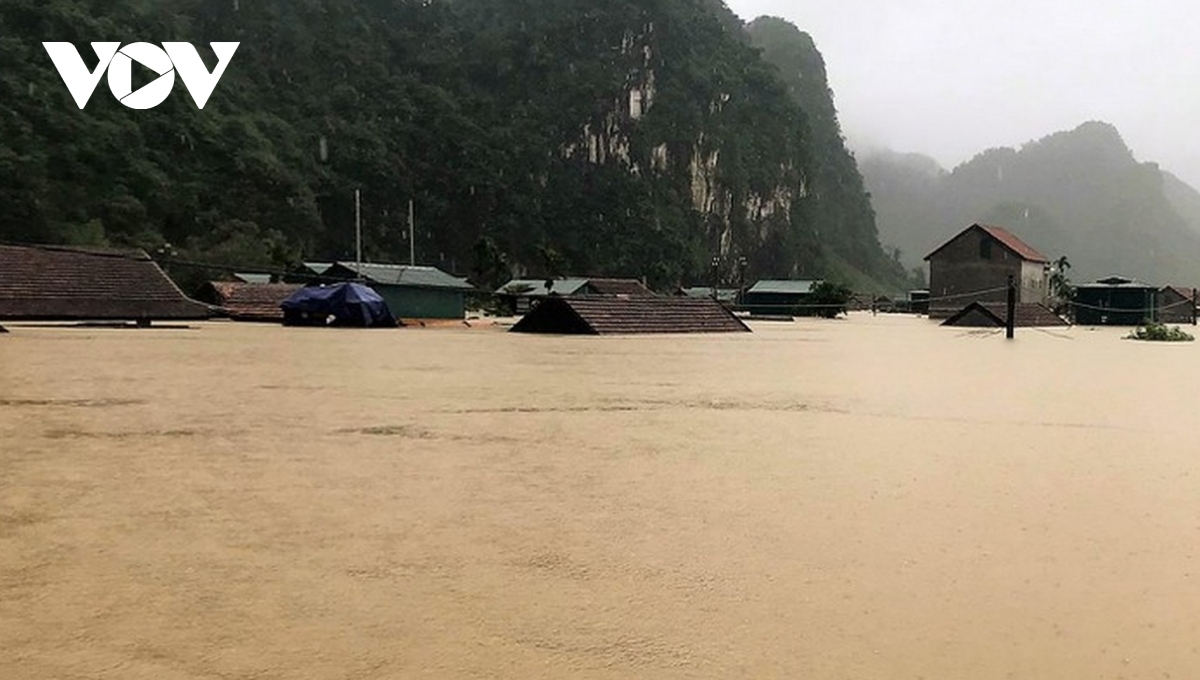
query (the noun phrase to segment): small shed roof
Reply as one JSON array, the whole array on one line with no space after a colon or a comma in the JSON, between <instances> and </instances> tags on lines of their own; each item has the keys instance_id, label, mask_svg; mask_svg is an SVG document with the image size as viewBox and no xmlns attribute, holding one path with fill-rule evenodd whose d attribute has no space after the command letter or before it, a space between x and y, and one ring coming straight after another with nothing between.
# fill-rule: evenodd
<instances>
[{"instance_id":1,"label":"small shed roof","mask_svg":"<svg viewBox=\"0 0 1200 680\"><path fill-rule=\"evenodd\" d=\"M585 278L561 278L559 279L514 279L497 290L495 294L504 295L518 295L534 297L548 296L551 292L560 295L575 295L587 286L589 280ZM547 283L551 284L548 288Z\"/></svg>"},{"instance_id":2,"label":"small shed roof","mask_svg":"<svg viewBox=\"0 0 1200 680\"><path fill-rule=\"evenodd\" d=\"M680 288L678 292L679 295L692 298L713 298L713 287L699 286L701 287L690 287ZM716 292L716 299L723 302L731 302L736 301L739 290L735 288L718 288Z\"/></svg>"},{"instance_id":3,"label":"small shed roof","mask_svg":"<svg viewBox=\"0 0 1200 680\"><path fill-rule=\"evenodd\" d=\"M341 269L375 284L461 290L474 290L472 286L464 279L453 276L435 267L426 266L373 263L337 262L325 272L328 276Z\"/></svg>"},{"instance_id":4,"label":"small shed roof","mask_svg":"<svg viewBox=\"0 0 1200 680\"><path fill-rule=\"evenodd\" d=\"M208 282L197 294L197 297L218 307L235 320L256 321L280 321L284 318L280 304L303 286L296 284L228 282L223 281Z\"/></svg>"},{"instance_id":5,"label":"small shed roof","mask_svg":"<svg viewBox=\"0 0 1200 680\"><path fill-rule=\"evenodd\" d=\"M780 294L806 294L811 293L813 288L822 282L819 280L760 280L746 292L751 293Z\"/></svg>"},{"instance_id":6,"label":"small shed roof","mask_svg":"<svg viewBox=\"0 0 1200 680\"><path fill-rule=\"evenodd\" d=\"M0 318L39 320L81 320L202 319L210 316L209 307L186 297L153 260L143 250L33 245L0 245Z\"/></svg>"},{"instance_id":7,"label":"small shed roof","mask_svg":"<svg viewBox=\"0 0 1200 680\"><path fill-rule=\"evenodd\" d=\"M984 225L976 223L971 225L948 240L923 259L930 260L950 244L972 230L980 230L992 237L1008 250L1024 260L1036 263L1048 263L1049 259L1017 236L1003 227L992 225Z\"/></svg>"},{"instance_id":8,"label":"small shed roof","mask_svg":"<svg viewBox=\"0 0 1200 680\"><path fill-rule=\"evenodd\" d=\"M267 284L272 282L272 274L267 274L253 273L235 272L232 276L240 282L256 284Z\"/></svg>"},{"instance_id":9,"label":"small shed roof","mask_svg":"<svg viewBox=\"0 0 1200 680\"><path fill-rule=\"evenodd\" d=\"M656 294L648 288L640 281L636 279L608 278L590 278L588 282L588 287L592 293L604 295L639 296L652 296Z\"/></svg>"},{"instance_id":10,"label":"small shed roof","mask_svg":"<svg viewBox=\"0 0 1200 680\"><path fill-rule=\"evenodd\" d=\"M548 297L512 328L512 332L591 335L738 332L749 332L749 328L726 308L713 300L672 296L613 297L607 296L581 295L564 297Z\"/></svg>"}]
</instances>

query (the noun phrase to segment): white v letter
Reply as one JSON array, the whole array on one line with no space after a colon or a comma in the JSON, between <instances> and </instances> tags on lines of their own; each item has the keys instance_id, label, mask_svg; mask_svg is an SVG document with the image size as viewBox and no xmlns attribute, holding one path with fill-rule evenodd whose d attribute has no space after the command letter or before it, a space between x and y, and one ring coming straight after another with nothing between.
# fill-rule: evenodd
<instances>
[{"instance_id":1,"label":"white v letter","mask_svg":"<svg viewBox=\"0 0 1200 680\"><path fill-rule=\"evenodd\" d=\"M84 108L112 59L120 47L120 42L92 42L91 46L100 60L94 72L89 72L74 45L68 42L42 42L44 47L48 53L72 96L80 109Z\"/></svg>"},{"instance_id":2,"label":"white v letter","mask_svg":"<svg viewBox=\"0 0 1200 680\"><path fill-rule=\"evenodd\" d=\"M218 59L217 65L211 73L207 70L196 49L192 44L185 42L163 42L163 47L169 56L184 84L199 109L203 109L224 72L240 43L236 42L210 42L211 46Z\"/></svg>"}]
</instances>

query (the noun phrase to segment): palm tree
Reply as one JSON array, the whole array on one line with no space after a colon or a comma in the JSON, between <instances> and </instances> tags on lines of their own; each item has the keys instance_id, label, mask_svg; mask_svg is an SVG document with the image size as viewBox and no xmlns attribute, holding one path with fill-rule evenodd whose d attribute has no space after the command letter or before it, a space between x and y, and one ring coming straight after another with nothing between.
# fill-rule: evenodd
<instances>
[{"instance_id":1,"label":"palm tree","mask_svg":"<svg viewBox=\"0 0 1200 680\"><path fill-rule=\"evenodd\" d=\"M1071 303L1074 297L1074 288L1066 272L1072 267L1065 255L1060 257L1052 263L1049 284L1051 298L1054 311L1059 314L1069 311Z\"/></svg>"}]
</instances>

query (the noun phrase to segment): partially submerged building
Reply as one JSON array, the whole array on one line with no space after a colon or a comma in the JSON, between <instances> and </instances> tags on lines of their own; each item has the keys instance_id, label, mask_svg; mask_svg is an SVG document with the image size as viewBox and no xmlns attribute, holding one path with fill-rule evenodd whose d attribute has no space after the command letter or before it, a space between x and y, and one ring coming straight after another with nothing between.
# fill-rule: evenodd
<instances>
[{"instance_id":1,"label":"partially submerged building","mask_svg":"<svg viewBox=\"0 0 1200 680\"><path fill-rule=\"evenodd\" d=\"M195 320L208 318L212 311L208 306L186 297L157 264L143 250L36 245L0 245L0 319L60 321L135 321L143 325L162 320Z\"/></svg>"},{"instance_id":2,"label":"partially submerged building","mask_svg":"<svg viewBox=\"0 0 1200 680\"><path fill-rule=\"evenodd\" d=\"M196 299L216 307L219 311L219 315L238 321L282 322L283 318L281 303L302 287L298 284L274 283L248 283L241 281L212 281L205 284L195 295Z\"/></svg>"},{"instance_id":3,"label":"partially submerged building","mask_svg":"<svg viewBox=\"0 0 1200 680\"><path fill-rule=\"evenodd\" d=\"M1157 315L1156 320L1161 323L1180 324L1195 324L1197 320L1196 289L1178 286L1166 286L1159 290L1157 296Z\"/></svg>"},{"instance_id":4,"label":"partially submerged building","mask_svg":"<svg viewBox=\"0 0 1200 680\"><path fill-rule=\"evenodd\" d=\"M557 297L586 295L591 296L626 297L650 297L656 295L639 280L630 278L569 277L554 279L514 279L495 291L494 295L514 314L525 314L532 310L540 301L553 296Z\"/></svg>"},{"instance_id":5,"label":"partially submerged building","mask_svg":"<svg viewBox=\"0 0 1200 680\"><path fill-rule=\"evenodd\" d=\"M1073 305L1076 324L1085 325L1104 325L1133 326L1156 320L1158 304L1158 287L1140 281L1120 276L1111 276L1094 282L1075 286Z\"/></svg>"},{"instance_id":6,"label":"partially submerged building","mask_svg":"<svg viewBox=\"0 0 1200 680\"><path fill-rule=\"evenodd\" d=\"M941 325L953 327L969 327L973 328L988 327L1006 328L1008 316L1007 303L993 303L971 302L945 320ZM1014 307L1014 327L1061 327L1070 325L1068 321L1055 313L1050 307L1041 303L1017 303Z\"/></svg>"},{"instance_id":7,"label":"partially submerged building","mask_svg":"<svg viewBox=\"0 0 1200 680\"><path fill-rule=\"evenodd\" d=\"M726 307L711 299L665 296L611 297L612 296L590 296L550 297L543 300L519 322L512 327L511 332L574 335L707 333L726 332L750 332L749 328Z\"/></svg>"},{"instance_id":8,"label":"partially submerged building","mask_svg":"<svg viewBox=\"0 0 1200 680\"><path fill-rule=\"evenodd\" d=\"M385 300L392 314L399 319L461 319L465 317L466 295L476 289L464 279L454 276L434 267L373 263L336 262L319 274L323 280L358 280L366 283Z\"/></svg>"},{"instance_id":9,"label":"partially submerged building","mask_svg":"<svg viewBox=\"0 0 1200 680\"><path fill-rule=\"evenodd\" d=\"M929 282L928 313L931 318L946 318L972 302L1006 302L1008 279L1013 276L1018 303L1046 303L1049 295L1048 275L1049 259L1005 228L997 226L973 224L924 257L929 264Z\"/></svg>"},{"instance_id":10,"label":"partially submerged building","mask_svg":"<svg viewBox=\"0 0 1200 680\"><path fill-rule=\"evenodd\" d=\"M809 314L812 310L807 307L811 302L812 294L815 287L820 284L821 280L759 280L744 293L741 308L756 316L788 316Z\"/></svg>"}]
</instances>

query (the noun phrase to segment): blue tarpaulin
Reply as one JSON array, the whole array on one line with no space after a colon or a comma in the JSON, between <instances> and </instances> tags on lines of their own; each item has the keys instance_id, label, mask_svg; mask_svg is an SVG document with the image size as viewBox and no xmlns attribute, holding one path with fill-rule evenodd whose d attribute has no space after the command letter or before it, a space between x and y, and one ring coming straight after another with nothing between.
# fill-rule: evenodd
<instances>
[{"instance_id":1,"label":"blue tarpaulin","mask_svg":"<svg viewBox=\"0 0 1200 680\"><path fill-rule=\"evenodd\" d=\"M397 323L382 297L370 287L357 283L347 282L333 285L306 287L299 290L280 304L284 314L284 325L372 327L396 327Z\"/></svg>"}]
</instances>

